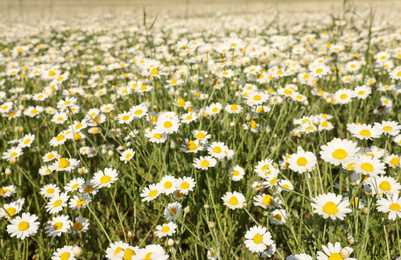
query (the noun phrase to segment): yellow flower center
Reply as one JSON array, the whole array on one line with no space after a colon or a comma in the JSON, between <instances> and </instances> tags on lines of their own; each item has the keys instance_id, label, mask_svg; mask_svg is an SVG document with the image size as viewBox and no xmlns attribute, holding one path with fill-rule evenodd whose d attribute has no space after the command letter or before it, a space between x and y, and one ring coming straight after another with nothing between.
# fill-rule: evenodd
<instances>
[{"instance_id":1,"label":"yellow flower center","mask_svg":"<svg viewBox=\"0 0 401 260\"><path fill-rule=\"evenodd\" d=\"M388 191L391 190L391 186L389 182L387 181L382 181L379 186L380 189L384 191Z\"/></svg>"},{"instance_id":2,"label":"yellow flower center","mask_svg":"<svg viewBox=\"0 0 401 260\"><path fill-rule=\"evenodd\" d=\"M181 184L181 188L184 189L188 189L190 186L188 182L184 182Z\"/></svg>"},{"instance_id":3,"label":"yellow flower center","mask_svg":"<svg viewBox=\"0 0 401 260\"><path fill-rule=\"evenodd\" d=\"M268 206L272 206L274 205L274 201L272 197L273 196L268 195L264 195L266 196L263 198L262 204Z\"/></svg>"},{"instance_id":4,"label":"yellow flower center","mask_svg":"<svg viewBox=\"0 0 401 260\"><path fill-rule=\"evenodd\" d=\"M18 230L23 231L27 230L30 226L28 222L24 221L23 221L19 223L18 226Z\"/></svg>"},{"instance_id":5,"label":"yellow flower center","mask_svg":"<svg viewBox=\"0 0 401 260\"><path fill-rule=\"evenodd\" d=\"M336 149L333 153L333 155L332 153L333 158L340 160L345 159L348 155L346 151L342 149Z\"/></svg>"},{"instance_id":6,"label":"yellow flower center","mask_svg":"<svg viewBox=\"0 0 401 260\"><path fill-rule=\"evenodd\" d=\"M158 193L158 191L156 190L152 190L149 194L148 196L151 197L153 197L157 195Z\"/></svg>"},{"instance_id":7,"label":"yellow flower center","mask_svg":"<svg viewBox=\"0 0 401 260\"><path fill-rule=\"evenodd\" d=\"M343 259L339 253L334 253L330 255L329 260L343 260Z\"/></svg>"},{"instance_id":8,"label":"yellow flower center","mask_svg":"<svg viewBox=\"0 0 401 260\"><path fill-rule=\"evenodd\" d=\"M65 158L61 158L59 162L59 168L67 168L69 165L70 167L70 165L69 161Z\"/></svg>"},{"instance_id":9,"label":"yellow flower center","mask_svg":"<svg viewBox=\"0 0 401 260\"><path fill-rule=\"evenodd\" d=\"M205 160L203 160L200 165L203 167L208 167L210 165L209 161Z\"/></svg>"},{"instance_id":10,"label":"yellow flower center","mask_svg":"<svg viewBox=\"0 0 401 260\"><path fill-rule=\"evenodd\" d=\"M166 181L164 184L164 188L168 189L172 187L172 183L170 181Z\"/></svg>"},{"instance_id":11,"label":"yellow flower center","mask_svg":"<svg viewBox=\"0 0 401 260\"><path fill-rule=\"evenodd\" d=\"M213 150L214 153L221 153L222 149L221 148L216 146Z\"/></svg>"},{"instance_id":12,"label":"yellow flower center","mask_svg":"<svg viewBox=\"0 0 401 260\"><path fill-rule=\"evenodd\" d=\"M8 215L12 216L16 213L16 209L12 207L9 208L5 211L9 214Z\"/></svg>"},{"instance_id":13,"label":"yellow flower center","mask_svg":"<svg viewBox=\"0 0 401 260\"><path fill-rule=\"evenodd\" d=\"M197 149L197 147L194 141L190 140L187 145L187 150L191 150L192 151Z\"/></svg>"},{"instance_id":14,"label":"yellow flower center","mask_svg":"<svg viewBox=\"0 0 401 260\"><path fill-rule=\"evenodd\" d=\"M367 172L372 172L374 169L373 165L369 163L364 163L361 165L361 169Z\"/></svg>"},{"instance_id":15,"label":"yellow flower center","mask_svg":"<svg viewBox=\"0 0 401 260\"><path fill-rule=\"evenodd\" d=\"M18 155L18 153L14 152L10 154L10 157L14 157Z\"/></svg>"},{"instance_id":16,"label":"yellow flower center","mask_svg":"<svg viewBox=\"0 0 401 260\"><path fill-rule=\"evenodd\" d=\"M168 226L164 226L161 230L163 233L166 233L171 230L170 229Z\"/></svg>"},{"instance_id":17,"label":"yellow flower center","mask_svg":"<svg viewBox=\"0 0 401 260\"><path fill-rule=\"evenodd\" d=\"M308 162L306 158L302 157L301 157L297 159L297 164L300 166L305 166Z\"/></svg>"},{"instance_id":18,"label":"yellow flower center","mask_svg":"<svg viewBox=\"0 0 401 260\"><path fill-rule=\"evenodd\" d=\"M401 206L400 205L396 203L392 203L389 207L392 211L399 211L401 208Z\"/></svg>"},{"instance_id":19,"label":"yellow flower center","mask_svg":"<svg viewBox=\"0 0 401 260\"><path fill-rule=\"evenodd\" d=\"M72 228L74 231L78 231L82 230L82 224L78 222L75 222L72 227Z\"/></svg>"},{"instance_id":20,"label":"yellow flower center","mask_svg":"<svg viewBox=\"0 0 401 260\"><path fill-rule=\"evenodd\" d=\"M384 126L383 129L383 131L391 131L394 129L390 126Z\"/></svg>"},{"instance_id":21,"label":"yellow flower center","mask_svg":"<svg viewBox=\"0 0 401 260\"><path fill-rule=\"evenodd\" d=\"M132 249L128 248L124 251L123 259L126 260L131 260L133 255L135 255L134 251Z\"/></svg>"},{"instance_id":22,"label":"yellow flower center","mask_svg":"<svg viewBox=\"0 0 401 260\"><path fill-rule=\"evenodd\" d=\"M60 259L63 260L68 260L70 258L70 254L68 252L64 252L60 255Z\"/></svg>"},{"instance_id":23,"label":"yellow flower center","mask_svg":"<svg viewBox=\"0 0 401 260\"><path fill-rule=\"evenodd\" d=\"M232 176L238 176L240 174L238 170L234 170L232 174L234 175Z\"/></svg>"},{"instance_id":24,"label":"yellow flower center","mask_svg":"<svg viewBox=\"0 0 401 260\"><path fill-rule=\"evenodd\" d=\"M133 113L136 115L139 115L143 113L143 111L141 110L137 110Z\"/></svg>"},{"instance_id":25,"label":"yellow flower center","mask_svg":"<svg viewBox=\"0 0 401 260\"><path fill-rule=\"evenodd\" d=\"M362 130L361 130L359 134L363 136L367 137L371 136L371 132L369 130L365 129L364 129Z\"/></svg>"},{"instance_id":26,"label":"yellow flower center","mask_svg":"<svg viewBox=\"0 0 401 260\"><path fill-rule=\"evenodd\" d=\"M230 204L234 206L238 204L239 202L237 198L238 197L232 196L229 201L229 205Z\"/></svg>"},{"instance_id":27,"label":"yellow flower center","mask_svg":"<svg viewBox=\"0 0 401 260\"><path fill-rule=\"evenodd\" d=\"M323 207L323 212L324 212L329 215L333 215L337 213L339 211L337 205L333 202L329 201L331 202L327 202Z\"/></svg>"},{"instance_id":28,"label":"yellow flower center","mask_svg":"<svg viewBox=\"0 0 401 260\"><path fill-rule=\"evenodd\" d=\"M101 177L100 182L101 184L105 184L109 182L111 179L111 177L107 175L105 175Z\"/></svg>"},{"instance_id":29,"label":"yellow flower center","mask_svg":"<svg viewBox=\"0 0 401 260\"><path fill-rule=\"evenodd\" d=\"M125 158L128 159L130 159L132 155L133 154L129 153L127 154L126 154Z\"/></svg>"},{"instance_id":30,"label":"yellow flower center","mask_svg":"<svg viewBox=\"0 0 401 260\"><path fill-rule=\"evenodd\" d=\"M86 202L82 199L79 199L77 202L77 206L80 207L84 205L85 203Z\"/></svg>"},{"instance_id":31,"label":"yellow flower center","mask_svg":"<svg viewBox=\"0 0 401 260\"><path fill-rule=\"evenodd\" d=\"M127 121L130 117L127 115L126 115L122 117L122 120Z\"/></svg>"},{"instance_id":32,"label":"yellow flower center","mask_svg":"<svg viewBox=\"0 0 401 260\"><path fill-rule=\"evenodd\" d=\"M59 230L63 227L63 223L62 222L58 222L56 223L55 223L53 227L54 227L55 230Z\"/></svg>"},{"instance_id":33,"label":"yellow flower center","mask_svg":"<svg viewBox=\"0 0 401 260\"><path fill-rule=\"evenodd\" d=\"M57 141L60 141L64 139L64 135L58 135L56 138Z\"/></svg>"},{"instance_id":34,"label":"yellow flower center","mask_svg":"<svg viewBox=\"0 0 401 260\"><path fill-rule=\"evenodd\" d=\"M169 121L166 122L162 125L166 128L171 128L173 124Z\"/></svg>"},{"instance_id":35,"label":"yellow flower center","mask_svg":"<svg viewBox=\"0 0 401 260\"><path fill-rule=\"evenodd\" d=\"M322 73L323 71L324 70L320 68L316 70L316 73Z\"/></svg>"},{"instance_id":36,"label":"yellow flower center","mask_svg":"<svg viewBox=\"0 0 401 260\"><path fill-rule=\"evenodd\" d=\"M253 241L255 244L259 244L262 243L263 239L263 236L259 234L256 234L253 239Z\"/></svg>"}]
</instances>

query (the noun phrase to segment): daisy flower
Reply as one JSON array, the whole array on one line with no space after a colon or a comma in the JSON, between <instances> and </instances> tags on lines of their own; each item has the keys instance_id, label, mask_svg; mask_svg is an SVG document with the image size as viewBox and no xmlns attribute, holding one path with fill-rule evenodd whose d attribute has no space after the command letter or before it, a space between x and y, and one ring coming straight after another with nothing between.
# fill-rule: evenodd
<instances>
[{"instance_id":1,"label":"daisy flower","mask_svg":"<svg viewBox=\"0 0 401 260\"><path fill-rule=\"evenodd\" d=\"M74 260L76 259L74 255L73 248L75 247L66 245L67 246L61 247L63 248L58 248L56 252L55 251L51 259L54 260Z\"/></svg>"},{"instance_id":2,"label":"daisy flower","mask_svg":"<svg viewBox=\"0 0 401 260\"><path fill-rule=\"evenodd\" d=\"M158 225L156 228L157 231L155 233L156 236L160 238L167 236L172 236L176 231L177 226L175 223L171 222L169 222L169 223L161 225Z\"/></svg>"},{"instance_id":3,"label":"daisy flower","mask_svg":"<svg viewBox=\"0 0 401 260\"><path fill-rule=\"evenodd\" d=\"M224 205L228 206L231 210L243 208L244 204L247 201L242 193L237 192L233 191L235 192L227 192L222 198Z\"/></svg>"},{"instance_id":4,"label":"daisy flower","mask_svg":"<svg viewBox=\"0 0 401 260\"><path fill-rule=\"evenodd\" d=\"M150 184L149 187L145 187L139 196L143 198L142 201L147 201L145 202L151 201L157 198L161 193L163 189L162 187L161 187L157 184Z\"/></svg>"},{"instance_id":5,"label":"daisy flower","mask_svg":"<svg viewBox=\"0 0 401 260\"><path fill-rule=\"evenodd\" d=\"M35 221L39 218L36 215L28 213L23 213L21 217L19 216L16 217L11 220L9 225L7 225L7 231L10 235L12 237L16 237L22 240L25 238L37 233L38 228L40 223Z\"/></svg>"},{"instance_id":6,"label":"daisy flower","mask_svg":"<svg viewBox=\"0 0 401 260\"><path fill-rule=\"evenodd\" d=\"M196 152L201 151L205 148L201 142L202 141L197 140L193 141L191 140L185 139L183 143L181 145L180 150L186 153L198 153Z\"/></svg>"},{"instance_id":7,"label":"daisy flower","mask_svg":"<svg viewBox=\"0 0 401 260\"><path fill-rule=\"evenodd\" d=\"M19 213L22 209L23 203L24 205L25 200L23 197L22 199L18 199L17 201L9 203L10 204L4 204L0 210L0 217L3 217L7 219Z\"/></svg>"},{"instance_id":8,"label":"daisy flower","mask_svg":"<svg viewBox=\"0 0 401 260\"><path fill-rule=\"evenodd\" d=\"M94 176L91 181L94 187L100 189L104 187L110 188L113 183L117 181L118 178L117 177L118 175L117 170L110 168L106 168L102 171L103 170L100 170L94 174Z\"/></svg>"},{"instance_id":9,"label":"daisy flower","mask_svg":"<svg viewBox=\"0 0 401 260\"><path fill-rule=\"evenodd\" d=\"M228 150L228 147L222 142L212 142L207 149L210 155L220 160L221 160L227 155L223 152Z\"/></svg>"},{"instance_id":10,"label":"daisy flower","mask_svg":"<svg viewBox=\"0 0 401 260\"><path fill-rule=\"evenodd\" d=\"M306 152L302 150L301 150L296 153L291 155L292 156L288 159L289 167L289 168L298 173L301 173L313 171L317 161L315 155L311 152Z\"/></svg>"},{"instance_id":11,"label":"daisy flower","mask_svg":"<svg viewBox=\"0 0 401 260\"><path fill-rule=\"evenodd\" d=\"M180 122L179 124L179 119L176 117L161 117L156 126L156 130L168 134L177 133L179 130Z\"/></svg>"},{"instance_id":12,"label":"daisy flower","mask_svg":"<svg viewBox=\"0 0 401 260\"><path fill-rule=\"evenodd\" d=\"M69 192L77 190L85 183L85 180L81 177L77 178L76 178L70 181L64 188L65 191Z\"/></svg>"},{"instance_id":13,"label":"daisy flower","mask_svg":"<svg viewBox=\"0 0 401 260\"><path fill-rule=\"evenodd\" d=\"M350 255L353 251L353 249L349 247L346 247L342 248L340 242L336 242L333 246L333 244L329 242L327 246L323 245L322 244L322 248L324 252L318 251L317 254L317 260L331 260L335 259L352 260L356 260L356 258L351 258L349 257Z\"/></svg>"},{"instance_id":14,"label":"daisy flower","mask_svg":"<svg viewBox=\"0 0 401 260\"><path fill-rule=\"evenodd\" d=\"M274 242L272 239L271 233L266 231L268 230L264 227L260 226L256 226L252 227L246 232L245 237L245 245L250 251L255 252L261 252L265 251L266 248L271 246Z\"/></svg>"},{"instance_id":15,"label":"daisy flower","mask_svg":"<svg viewBox=\"0 0 401 260\"><path fill-rule=\"evenodd\" d=\"M167 139L167 134L165 132L155 129L153 130L145 133L145 137L149 138L149 141L153 143L164 143Z\"/></svg>"},{"instance_id":16,"label":"daisy flower","mask_svg":"<svg viewBox=\"0 0 401 260\"><path fill-rule=\"evenodd\" d=\"M287 218L287 214L285 210L281 209L277 209L271 212L271 218L269 218L270 222L271 223L275 225L283 225L281 224L286 223Z\"/></svg>"},{"instance_id":17,"label":"daisy flower","mask_svg":"<svg viewBox=\"0 0 401 260\"><path fill-rule=\"evenodd\" d=\"M62 157L53 163L49 168L53 171L68 171L70 172L76 168L77 168L80 166L80 162L76 159L72 158L68 158Z\"/></svg>"},{"instance_id":18,"label":"daisy flower","mask_svg":"<svg viewBox=\"0 0 401 260\"><path fill-rule=\"evenodd\" d=\"M189 191L193 191L194 187L195 187L196 183L194 179L190 177L185 177L187 176L180 178L176 180L175 185L177 190L179 190L182 194L187 195Z\"/></svg>"},{"instance_id":19,"label":"daisy flower","mask_svg":"<svg viewBox=\"0 0 401 260\"><path fill-rule=\"evenodd\" d=\"M53 219L47 222L50 225L46 226L45 227L45 233L52 237L61 236L61 234L68 232L72 223L69 219L69 216L65 215L59 215L61 216L56 216L52 218Z\"/></svg>"},{"instance_id":20,"label":"daisy flower","mask_svg":"<svg viewBox=\"0 0 401 260\"><path fill-rule=\"evenodd\" d=\"M89 225L89 221L86 219L80 216L78 216L73 223L71 221L71 229L74 234L79 234L88 230Z\"/></svg>"},{"instance_id":21,"label":"daisy flower","mask_svg":"<svg viewBox=\"0 0 401 260\"><path fill-rule=\"evenodd\" d=\"M337 219L343 220L346 214L351 212L351 209L347 208L350 204L348 201L342 201L342 196L340 195L337 196L333 193L326 194L321 194L316 197L312 198L313 203L311 203L312 207L314 208L313 213L316 213L320 215L325 219L329 218L329 217L333 220Z\"/></svg>"},{"instance_id":22,"label":"daisy flower","mask_svg":"<svg viewBox=\"0 0 401 260\"><path fill-rule=\"evenodd\" d=\"M255 206L258 206L263 208L266 209L280 208L281 200L278 198L273 198L271 195L263 193L260 195L258 195L253 198Z\"/></svg>"},{"instance_id":23,"label":"daisy flower","mask_svg":"<svg viewBox=\"0 0 401 260\"><path fill-rule=\"evenodd\" d=\"M79 209L86 208L87 204L91 202L92 198L87 194L86 193L84 194L79 196L75 195L74 197L70 199L69 206L71 208L74 210Z\"/></svg>"},{"instance_id":24,"label":"daisy flower","mask_svg":"<svg viewBox=\"0 0 401 260\"><path fill-rule=\"evenodd\" d=\"M375 122L374 125L374 127L378 129L384 134L388 134L392 136L395 136L399 134L401 129L401 125L394 121L382 121L382 123Z\"/></svg>"},{"instance_id":25,"label":"daisy flower","mask_svg":"<svg viewBox=\"0 0 401 260\"><path fill-rule=\"evenodd\" d=\"M48 162L53 160L57 158L58 156L59 158L59 155L57 151L52 151L50 152L45 154L42 158L43 162Z\"/></svg>"},{"instance_id":26,"label":"daisy flower","mask_svg":"<svg viewBox=\"0 0 401 260\"><path fill-rule=\"evenodd\" d=\"M23 153L21 147L13 147L7 150L7 151L3 153L2 159L4 159L8 161L12 161L19 158Z\"/></svg>"},{"instance_id":27,"label":"daisy flower","mask_svg":"<svg viewBox=\"0 0 401 260\"><path fill-rule=\"evenodd\" d=\"M353 136L361 140L367 139L371 140L373 138L379 138L381 133L381 131L376 128L374 128L370 125L365 124L359 125L361 124L348 124L347 127L348 131L350 131Z\"/></svg>"},{"instance_id":28,"label":"daisy flower","mask_svg":"<svg viewBox=\"0 0 401 260\"><path fill-rule=\"evenodd\" d=\"M35 135L33 134L28 134L24 136L21 140L18 146L23 148L28 147L30 147L33 142L35 139Z\"/></svg>"},{"instance_id":29,"label":"daisy flower","mask_svg":"<svg viewBox=\"0 0 401 260\"><path fill-rule=\"evenodd\" d=\"M176 184L177 180L173 177L175 176L167 175L163 177L159 183L160 187L164 188L163 189L162 192L167 195L174 193L174 192L176 189Z\"/></svg>"},{"instance_id":30,"label":"daisy flower","mask_svg":"<svg viewBox=\"0 0 401 260\"><path fill-rule=\"evenodd\" d=\"M391 155L386 155L385 159L385 163L392 168L396 168L401 166L400 159L401 161L401 157L397 155L393 154L389 154Z\"/></svg>"},{"instance_id":31,"label":"daisy flower","mask_svg":"<svg viewBox=\"0 0 401 260\"><path fill-rule=\"evenodd\" d=\"M5 197L9 197L13 194L16 193L16 186L12 185L8 185L10 186L6 186L0 187L0 196Z\"/></svg>"},{"instance_id":32,"label":"daisy flower","mask_svg":"<svg viewBox=\"0 0 401 260\"><path fill-rule=\"evenodd\" d=\"M360 148L357 147L357 143L349 140L335 138L326 144L321 146L320 154L322 159L326 162L330 163L337 166L341 164L345 164L351 161L355 155L359 152Z\"/></svg>"},{"instance_id":33,"label":"daisy flower","mask_svg":"<svg viewBox=\"0 0 401 260\"><path fill-rule=\"evenodd\" d=\"M81 193L85 193L93 195L96 195L98 191L98 188L94 186L94 183L93 185L92 180L86 180L85 184L81 186L79 192Z\"/></svg>"},{"instance_id":34,"label":"daisy flower","mask_svg":"<svg viewBox=\"0 0 401 260\"><path fill-rule=\"evenodd\" d=\"M70 197L66 194L68 193L59 193L61 194L57 194L53 195L49 201L46 206L46 211L50 213L51 214L57 213L61 211L62 211L63 208L67 206L67 202L69 198Z\"/></svg>"},{"instance_id":35,"label":"daisy flower","mask_svg":"<svg viewBox=\"0 0 401 260\"><path fill-rule=\"evenodd\" d=\"M210 167L214 167L217 163L217 160L211 156L202 156L199 158L195 158L193 164L195 168L199 169L206 170Z\"/></svg>"},{"instance_id":36,"label":"daisy flower","mask_svg":"<svg viewBox=\"0 0 401 260\"><path fill-rule=\"evenodd\" d=\"M168 221L174 221L178 219L176 218L179 218L181 214L182 209L182 205L180 203L176 202L175 202L167 205L167 207L164 211L164 218Z\"/></svg>"},{"instance_id":37,"label":"daisy flower","mask_svg":"<svg viewBox=\"0 0 401 260\"><path fill-rule=\"evenodd\" d=\"M391 196L387 196L387 198L383 198L379 200L376 202L378 206L377 210L380 212L387 213L389 212L388 220L396 220L397 216L401 219L401 199L398 194L394 194Z\"/></svg>"},{"instance_id":38,"label":"daisy flower","mask_svg":"<svg viewBox=\"0 0 401 260\"><path fill-rule=\"evenodd\" d=\"M211 138L211 135L206 132L207 131L200 130L202 131L197 130L193 130L192 133L194 137L195 138L200 141L205 142Z\"/></svg>"},{"instance_id":39,"label":"daisy flower","mask_svg":"<svg viewBox=\"0 0 401 260\"><path fill-rule=\"evenodd\" d=\"M129 124L133 121L134 117L135 116L132 116L130 112L124 112L120 114L119 114L117 118L118 118L119 125L120 124Z\"/></svg>"},{"instance_id":40,"label":"daisy flower","mask_svg":"<svg viewBox=\"0 0 401 260\"><path fill-rule=\"evenodd\" d=\"M225 108L226 111L231 114L239 114L241 113L243 109L240 105L232 104L233 105L227 104Z\"/></svg>"},{"instance_id":41,"label":"daisy flower","mask_svg":"<svg viewBox=\"0 0 401 260\"><path fill-rule=\"evenodd\" d=\"M239 181L243 178L245 174L245 170L240 166L236 165L237 166L232 167L230 171L229 176L233 181Z\"/></svg>"},{"instance_id":42,"label":"daisy flower","mask_svg":"<svg viewBox=\"0 0 401 260\"><path fill-rule=\"evenodd\" d=\"M132 148L128 149L121 153L120 160L124 162L125 164L130 160L132 159L135 154L135 153Z\"/></svg>"},{"instance_id":43,"label":"daisy flower","mask_svg":"<svg viewBox=\"0 0 401 260\"><path fill-rule=\"evenodd\" d=\"M112 242L106 250L106 258L110 260L120 260L123 258L124 254L124 252L129 246L128 244L121 241L116 241L118 242L113 243Z\"/></svg>"},{"instance_id":44,"label":"daisy flower","mask_svg":"<svg viewBox=\"0 0 401 260\"><path fill-rule=\"evenodd\" d=\"M374 177L370 178L367 180L372 189L372 194L377 194L381 196L384 194L398 194L400 189L401 189L401 185L394 178L390 177L382 176L384 177Z\"/></svg>"},{"instance_id":45,"label":"daisy flower","mask_svg":"<svg viewBox=\"0 0 401 260\"><path fill-rule=\"evenodd\" d=\"M60 189L54 184L49 184L44 186L40 189L40 193L46 198L50 198L54 196L59 194L60 193Z\"/></svg>"},{"instance_id":46,"label":"daisy flower","mask_svg":"<svg viewBox=\"0 0 401 260\"><path fill-rule=\"evenodd\" d=\"M371 176L376 176L379 174L385 174L385 164L380 161L377 157L375 157L364 155L360 155L355 161L355 172Z\"/></svg>"}]
</instances>

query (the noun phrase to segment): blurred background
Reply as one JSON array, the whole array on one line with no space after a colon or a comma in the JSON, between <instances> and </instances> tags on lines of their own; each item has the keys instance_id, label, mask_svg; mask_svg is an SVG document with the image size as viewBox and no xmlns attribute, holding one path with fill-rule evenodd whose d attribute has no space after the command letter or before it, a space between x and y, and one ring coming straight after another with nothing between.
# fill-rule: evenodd
<instances>
[{"instance_id":1,"label":"blurred background","mask_svg":"<svg viewBox=\"0 0 401 260\"><path fill-rule=\"evenodd\" d=\"M132 15L139 15L143 13L143 8L146 8L146 12L150 15L154 15L157 13L174 17L185 17L204 16L219 13L227 14L246 13L254 13L276 9L289 12L326 12L330 13L342 10L343 0L0 0L0 17L5 18L60 17L65 17L91 15L97 15L107 13L118 16L119 13L132 13ZM351 2L355 7L362 8L369 8L369 5L382 11L397 11L401 12L401 0L352 0Z\"/></svg>"}]
</instances>

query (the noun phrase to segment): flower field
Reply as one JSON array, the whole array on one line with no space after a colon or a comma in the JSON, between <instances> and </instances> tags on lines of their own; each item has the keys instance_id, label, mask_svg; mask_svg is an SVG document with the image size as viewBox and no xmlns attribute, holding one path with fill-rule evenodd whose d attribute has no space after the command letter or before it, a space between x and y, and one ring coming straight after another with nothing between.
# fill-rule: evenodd
<instances>
[{"instance_id":1,"label":"flower field","mask_svg":"<svg viewBox=\"0 0 401 260\"><path fill-rule=\"evenodd\" d=\"M401 20L401 16L379 15L373 10L345 9L340 13L261 13L179 18L164 16L149 17L145 12L140 17L93 16L2 24L0 36L0 173L0 259L109 259L113 260L212 259L283 259L288 260L399 259L401 252L400 222L401 214Z\"/></svg>"}]
</instances>

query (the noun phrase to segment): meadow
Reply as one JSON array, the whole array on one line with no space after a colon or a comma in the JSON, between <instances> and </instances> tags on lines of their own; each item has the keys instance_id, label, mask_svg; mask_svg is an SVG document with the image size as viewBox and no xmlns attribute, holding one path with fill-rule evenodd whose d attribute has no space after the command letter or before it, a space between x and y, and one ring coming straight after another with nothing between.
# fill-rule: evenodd
<instances>
[{"instance_id":1,"label":"meadow","mask_svg":"<svg viewBox=\"0 0 401 260\"><path fill-rule=\"evenodd\" d=\"M399 13L369 9L344 1L340 12L288 12L276 9L256 13L200 15L185 18L145 13L133 16L128 13L45 19L9 20L1 24L0 43L0 173L0 259L109 259L113 260L208 259L264 259L307 260L400 259L401 172L401 21Z\"/></svg>"}]
</instances>

